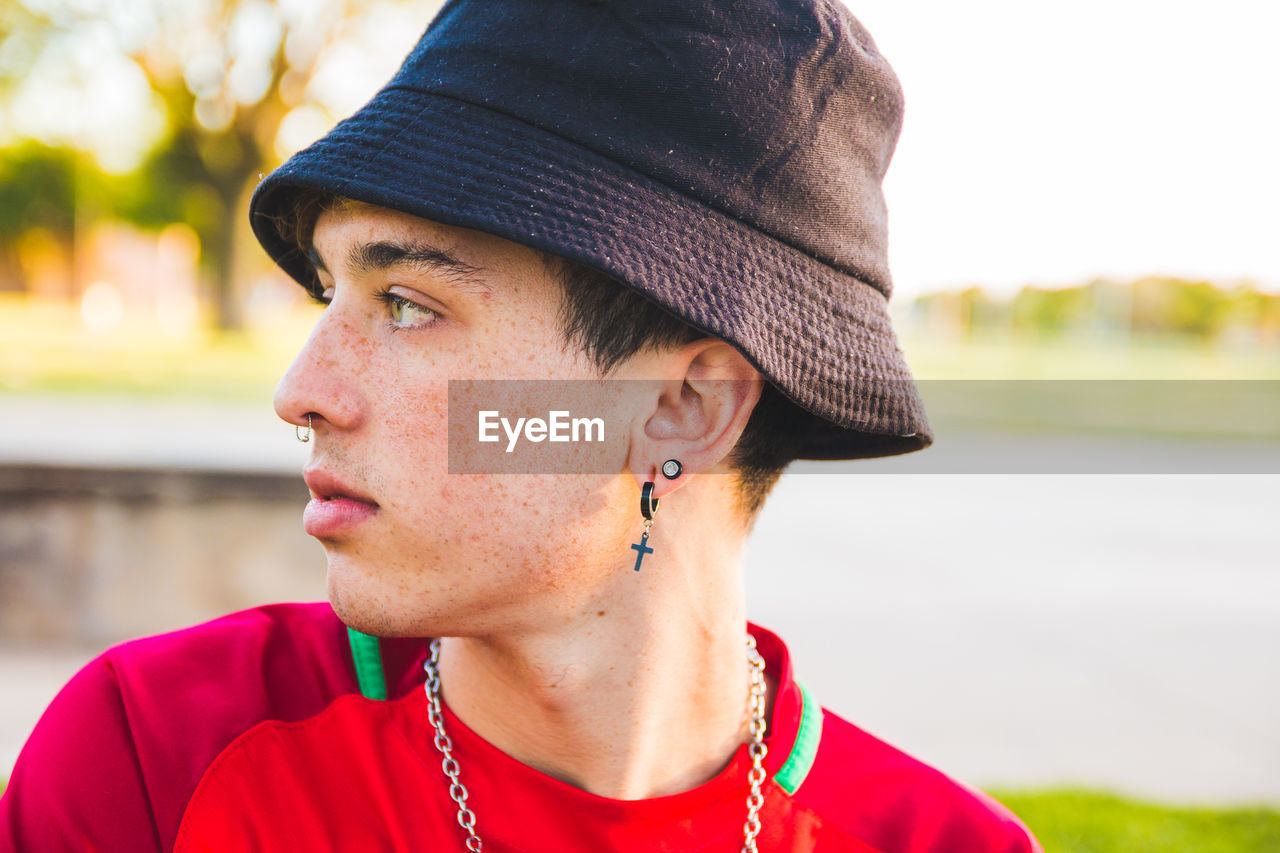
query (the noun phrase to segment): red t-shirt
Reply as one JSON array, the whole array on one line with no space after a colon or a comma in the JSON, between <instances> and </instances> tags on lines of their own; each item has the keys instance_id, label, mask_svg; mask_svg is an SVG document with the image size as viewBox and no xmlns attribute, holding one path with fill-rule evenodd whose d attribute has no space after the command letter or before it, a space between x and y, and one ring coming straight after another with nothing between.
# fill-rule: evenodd
<instances>
[{"instance_id":1,"label":"red t-shirt","mask_svg":"<svg viewBox=\"0 0 1280 853\"><path fill-rule=\"evenodd\" d=\"M422 666L425 640L377 640L347 631L325 603L259 607L182 631L118 645L87 665L54 700L24 748L0 807L0 846L19 851L357 851L464 850L464 838L428 721ZM787 649L776 634L749 623L767 667L780 684L765 739L768 746L760 851L801 851L1041 853L1039 845L1016 817L988 795L957 782L823 709L794 679ZM469 730L445 705L444 718L486 852L601 853L608 851L687 851L735 853L741 849L749 764L745 743L717 776L692 791L629 802L594 795L519 763Z\"/></svg>"}]
</instances>

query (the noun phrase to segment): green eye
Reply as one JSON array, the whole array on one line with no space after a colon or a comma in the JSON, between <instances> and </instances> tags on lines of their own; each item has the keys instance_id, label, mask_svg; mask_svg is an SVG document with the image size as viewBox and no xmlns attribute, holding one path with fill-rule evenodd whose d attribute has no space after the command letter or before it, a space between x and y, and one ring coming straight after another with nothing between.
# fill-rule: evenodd
<instances>
[{"instance_id":1,"label":"green eye","mask_svg":"<svg viewBox=\"0 0 1280 853\"><path fill-rule=\"evenodd\" d=\"M385 291L379 294L379 298L387 305L391 321L391 325L395 328L414 328L432 324L438 319L439 315L434 311L396 294Z\"/></svg>"}]
</instances>

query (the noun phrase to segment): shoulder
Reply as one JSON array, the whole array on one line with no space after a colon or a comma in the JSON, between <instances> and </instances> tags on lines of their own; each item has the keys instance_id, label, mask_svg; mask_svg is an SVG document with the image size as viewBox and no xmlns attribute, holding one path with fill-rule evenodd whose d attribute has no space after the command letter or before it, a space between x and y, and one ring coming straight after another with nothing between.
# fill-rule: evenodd
<instances>
[{"instance_id":1,"label":"shoulder","mask_svg":"<svg viewBox=\"0 0 1280 853\"><path fill-rule=\"evenodd\" d=\"M188 629L119 644L86 665L55 697L23 749L0 810L0 841L23 840L29 849L71 849L68 838L91 839L109 849L169 849L187 799L211 761L244 731L267 719L297 720L319 713L337 697L358 690L344 627L327 604L283 604L245 610Z\"/></svg>"},{"instance_id":2,"label":"shoulder","mask_svg":"<svg viewBox=\"0 0 1280 853\"><path fill-rule=\"evenodd\" d=\"M107 650L94 664L108 666L116 675L124 691L171 705L194 691L203 699L211 698L209 688L219 683L236 686L241 697L247 687L273 703L284 699L300 687L352 675L347 653L346 629L325 603L267 605L233 613L193 627L124 643ZM151 687L159 681L165 686L161 697Z\"/></svg>"},{"instance_id":3,"label":"shoulder","mask_svg":"<svg viewBox=\"0 0 1280 853\"><path fill-rule=\"evenodd\" d=\"M246 728L267 719L300 719L317 713L337 696L357 690L346 630L327 604L276 604L244 610L187 629L131 641L112 648L85 669L106 669L114 682L139 747L163 750L166 758L178 743L186 753L204 758L221 749Z\"/></svg>"},{"instance_id":4,"label":"shoulder","mask_svg":"<svg viewBox=\"0 0 1280 853\"><path fill-rule=\"evenodd\" d=\"M814 812L825 823L838 825L843 831L885 853L919 853L965 849L989 851L993 853L1042 853L1040 846L1025 826L1009 809L985 793L963 784L824 708L822 734L816 759L808 776L793 797L798 804Z\"/></svg>"}]
</instances>

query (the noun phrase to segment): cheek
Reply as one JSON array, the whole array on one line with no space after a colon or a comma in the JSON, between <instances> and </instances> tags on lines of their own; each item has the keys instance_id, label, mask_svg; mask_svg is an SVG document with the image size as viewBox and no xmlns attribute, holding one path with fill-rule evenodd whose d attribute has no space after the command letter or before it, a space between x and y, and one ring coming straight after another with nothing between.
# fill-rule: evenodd
<instances>
[{"instance_id":1,"label":"cheek","mask_svg":"<svg viewBox=\"0 0 1280 853\"><path fill-rule=\"evenodd\" d=\"M446 421L447 405L443 397L443 381L414 381L401 374L383 373L375 384L370 384L370 397L376 401L359 449L376 484L375 491L380 503L397 525L407 533L419 522L426 521L435 510L447 471Z\"/></svg>"},{"instance_id":2,"label":"cheek","mask_svg":"<svg viewBox=\"0 0 1280 853\"><path fill-rule=\"evenodd\" d=\"M391 381L379 383L376 395L379 401L377 436L380 451L391 457L397 457L413 467L434 467L437 462L436 458L445 447L446 427L448 409L447 392L447 381L436 378L418 377L406 371L398 371Z\"/></svg>"},{"instance_id":3,"label":"cheek","mask_svg":"<svg viewBox=\"0 0 1280 853\"><path fill-rule=\"evenodd\" d=\"M605 493L604 478L554 475L450 476L450 492L457 495L453 508L457 515L459 538L466 550L474 554L483 553L493 569L504 574L514 572L534 589L541 587L559 588L570 582L593 586L594 562L609 551L611 515Z\"/></svg>"},{"instance_id":4,"label":"cheek","mask_svg":"<svg viewBox=\"0 0 1280 853\"><path fill-rule=\"evenodd\" d=\"M629 546L608 527L613 519L605 492L605 478L544 475L454 475L447 475L438 494L438 507L427 510L430 537L449 563L460 562L492 581L513 580L531 594L540 588L561 588L569 582L593 585L594 563L610 551L608 543L615 538L623 552Z\"/></svg>"}]
</instances>

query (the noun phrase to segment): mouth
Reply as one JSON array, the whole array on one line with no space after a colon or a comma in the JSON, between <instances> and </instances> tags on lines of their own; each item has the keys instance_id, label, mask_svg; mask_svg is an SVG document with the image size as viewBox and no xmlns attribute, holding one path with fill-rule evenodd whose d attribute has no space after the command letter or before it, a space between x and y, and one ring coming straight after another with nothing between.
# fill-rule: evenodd
<instances>
[{"instance_id":1,"label":"mouth","mask_svg":"<svg viewBox=\"0 0 1280 853\"><path fill-rule=\"evenodd\" d=\"M303 514L304 529L310 535L319 539L336 539L355 532L362 523L377 515L380 507L372 498L348 486L333 474L316 469L304 471L304 479L312 496Z\"/></svg>"},{"instance_id":2,"label":"mouth","mask_svg":"<svg viewBox=\"0 0 1280 853\"><path fill-rule=\"evenodd\" d=\"M310 492L312 500L321 502L350 501L366 504L377 507L377 503L374 499L347 485L337 475L318 469L309 469L304 472L304 479Z\"/></svg>"},{"instance_id":3,"label":"mouth","mask_svg":"<svg viewBox=\"0 0 1280 853\"><path fill-rule=\"evenodd\" d=\"M313 499L323 502L330 502L344 500L368 504L372 506L377 506L376 502L351 495L339 493L324 495L315 495Z\"/></svg>"}]
</instances>

